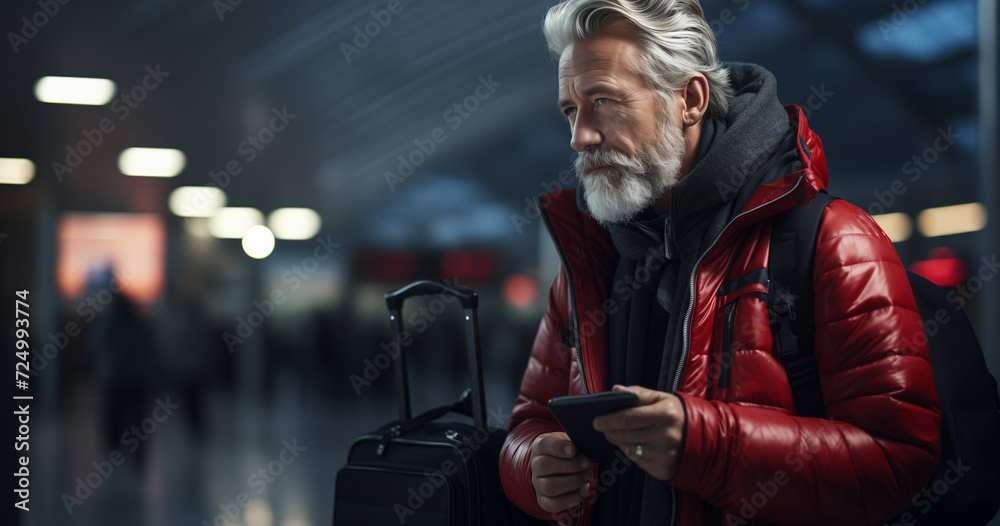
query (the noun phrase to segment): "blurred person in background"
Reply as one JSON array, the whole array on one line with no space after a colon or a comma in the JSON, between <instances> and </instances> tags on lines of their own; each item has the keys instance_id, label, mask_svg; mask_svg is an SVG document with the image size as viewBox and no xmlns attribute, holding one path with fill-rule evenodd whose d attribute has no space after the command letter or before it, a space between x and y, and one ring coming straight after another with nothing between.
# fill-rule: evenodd
<instances>
[{"instance_id":1,"label":"blurred person in background","mask_svg":"<svg viewBox=\"0 0 1000 526\"><path fill-rule=\"evenodd\" d=\"M147 415L147 409L151 407L149 384L155 365L156 353L153 331L149 321L143 317L134 301L121 291L112 291L112 300L95 318L90 333L90 345L94 353L95 375L101 390L101 410L106 444L109 449L120 448L120 436L134 426L138 426ZM112 281L112 273L109 269L98 283L106 284ZM141 460L144 456L144 448L140 447L136 452Z\"/></svg>"},{"instance_id":2,"label":"blurred person in background","mask_svg":"<svg viewBox=\"0 0 1000 526\"><path fill-rule=\"evenodd\" d=\"M714 36L696 0L568 0L550 9L543 25L550 49L559 59L559 108L569 121L580 187L543 196L539 199L562 260L524 375L501 459L502 484L509 498L532 515L583 524L746 524L750 521L784 524L878 524L903 510L929 477L938 461L940 415L926 345L912 352L901 348L907 336L923 330L904 270L889 239L866 213L844 201L834 201L826 210L818 234L815 261L815 353L827 419L796 416L790 385L769 324L768 251L773 216L809 201L826 188L829 179L822 145L798 107L779 103L774 75L758 65L719 63ZM611 390L635 392L640 406L596 418L593 425L627 456L608 466L592 465L562 431L546 404L551 397Z\"/></svg>"}]
</instances>

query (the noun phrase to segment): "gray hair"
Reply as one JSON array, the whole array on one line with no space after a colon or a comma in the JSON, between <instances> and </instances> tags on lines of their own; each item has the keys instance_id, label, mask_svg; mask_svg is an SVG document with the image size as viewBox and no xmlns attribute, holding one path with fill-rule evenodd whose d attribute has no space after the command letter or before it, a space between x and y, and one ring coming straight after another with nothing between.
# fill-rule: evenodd
<instances>
[{"instance_id":1,"label":"gray hair","mask_svg":"<svg viewBox=\"0 0 1000 526\"><path fill-rule=\"evenodd\" d=\"M719 63L715 36L706 20L698 0L566 0L549 9L543 23L543 29L550 51L558 58L571 43L593 37L611 22L626 21L638 27L637 37L640 53L636 67L653 90L671 92L682 89L693 74L700 73L706 77L709 87L708 117L724 119L728 111L729 99L733 94L728 70Z\"/></svg>"}]
</instances>

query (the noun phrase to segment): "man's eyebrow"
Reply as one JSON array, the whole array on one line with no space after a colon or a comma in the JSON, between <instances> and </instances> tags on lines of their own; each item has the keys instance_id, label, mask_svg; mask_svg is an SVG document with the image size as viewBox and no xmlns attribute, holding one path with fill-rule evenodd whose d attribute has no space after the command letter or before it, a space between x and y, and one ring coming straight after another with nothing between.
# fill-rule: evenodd
<instances>
[{"instance_id":1,"label":"man's eyebrow","mask_svg":"<svg viewBox=\"0 0 1000 526\"><path fill-rule=\"evenodd\" d=\"M588 98L599 93L605 93L613 95L620 96L621 91L611 86L603 84L598 84L589 87L583 91L584 98ZM571 106L573 102L566 98L560 98L557 103L557 107L561 110L567 106Z\"/></svg>"}]
</instances>

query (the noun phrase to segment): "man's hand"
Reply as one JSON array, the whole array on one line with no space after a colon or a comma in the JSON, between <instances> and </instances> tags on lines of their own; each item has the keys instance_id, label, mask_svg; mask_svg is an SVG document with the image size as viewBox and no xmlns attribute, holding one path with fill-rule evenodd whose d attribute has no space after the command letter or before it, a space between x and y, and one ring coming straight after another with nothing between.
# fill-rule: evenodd
<instances>
[{"instance_id":1,"label":"man's hand","mask_svg":"<svg viewBox=\"0 0 1000 526\"><path fill-rule=\"evenodd\" d=\"M585 456L577 454L576 448L564 432L542 434L532 442L530 463L531 479L538 503L542 509L551 513L557 513L581 503L589 488L592 475L589 461Z\"/></svg>"},{"instance_id":2,"label":"man's hand","mask_svg":"<svg viewBox=\"0 0 1000 526\"><path fill-rule=\"evenodd\" d=\"M615 385L612 391L628 391L637 395L640 406L600 416L592 420L595 429L604 433L607 439L616 445L642 469L660 480L669 480L675 475L679 464L680 448L683 440L686 417L682 401L675 395L649 389L639 386L627 386ZM636 455L636 448L640 444L642 449L641 457Z\"/></svg>"}]
</instances>

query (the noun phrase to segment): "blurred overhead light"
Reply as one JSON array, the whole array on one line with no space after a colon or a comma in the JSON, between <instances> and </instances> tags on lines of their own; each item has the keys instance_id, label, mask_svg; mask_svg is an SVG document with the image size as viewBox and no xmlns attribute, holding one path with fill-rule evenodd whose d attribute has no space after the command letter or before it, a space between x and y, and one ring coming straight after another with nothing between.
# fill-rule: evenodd
<instances>
[{"instance_id":1,"label":"blurred overhead light","mask_svg":"<svg viewBox=\"0 0 1000 526\"><path fill-rule=\"evenodd\" d=\"M0 184L26 184L32 180L35 174L35 167L33 162L27 159L19 158L0 158Z\"/></svg>"},{"instance_id":2,"label":"blurred overhead light","mask_svg":"<svg viewBox=\"0 0 1000 526\"><path fill-rule=\"evenodd\" d=\"M263 500L251 500L245 512L245 519L248 526L273 526L274 522L274 515L269 505Z\"/></svg>"},{"instance_id":3,"label":"blurred overhead light","mask_svg":"<svg viewBox=\"0 0 1000 526\"><path fill-rule=\"evenodd\" d=\"M872 216L893 243L904 242L912 236L913 228L911 219L907 214L901 213L891 213Z\"/></svg>"},{"instance_id":4,"label":"blurred overhead light","mask_svg":"<svg viewBox=\"0 0 1000 526\"><path fill-rule=\"evenodd\" d=\"M104 105L111 101L116 89L115 83L108 79L47 76L39 79L35 85L34 92L37 99L42 102L50 103L93 105Z\"/></svg>"},{"instance_id":5,"label":"blurred overhead light","mask_svg":"<svg viewBox=\"0 0 1000 526\"><path fill-rule=\"evenodd\" d=\"M208 239L212 237L208 227L208 219L195 217L194 218L190 218L185 221L185 229L190 236L200 239Z\"/></svg>"},{"instance_id":6,"label":"blurred overhead light","mask_svg":"<svg viewBox=\"0 0 1000 526\"><path fill-rule=\"evenodd\" d=\"M242 238L242 246L247 255L256 259L262 259L270 255L274 248L275 244L275 238L271 231L265 226L261 225L250 227Z\"/></svg>"},{"instance_id":7,"label":"blurred overhead light","mask_svg":"<svg viewBox=\"0 0 1000 526\"><path fill-rule=\"evenodd\" d=\"M118 159L118 167L123 174L133 176L168 177L173 177L182 172L186 164L186 157L180 150L164 148L139 148L135 147L123 150Z\"/></svg>"},{"instance_id":8,"label":"blurred overhead light","mask_svg":"<svg viewBox=\"0 0 1000 526\"><path fill-rule=\"evenodd\" d=\"M178 216L185 217L211 217L217 209L224 207L227 201L226 193L219 188L208 186L183 186L177 188L171 193L168 201L171 212Z\"/></svg>"},{"instance_id":9,"label":"blurred overhead light","mask_svg":"<svg viewBox=\"0 0 1000 526\"><path fill-rule=\"evenodd\" d=\"M311 209L305 208L282 208L273 211L268 218L268 225L277 239L298 240L311 239L320 231L322 221L318 213Z\"/></svg>"},{"instance_id":10,"label":"blurred overhead light","mask_svg":"<svg viewBox=\"0 0 1000 526\"><path fill-rule=\"evenodd\" d=\"M214 237L230 239L242 239L247 232L252 227L263 224L263 214L255 208L241 207L226 207L218 209L209 221L209 231Z\"/></svg>"},{"instance_id":11,"label":"blurred overhead light","mask_svg":"<svg viewBox=\"0 0 1000 526\"><path fill-rule=\"evenodd\" d=\"M926 209L919 214L917 218L918 227L922 235L926 237L933 237L973 232L981 230L987 225L987 210L981 203L968 203L966 204Z\"/></svg>"}]
</instances>

